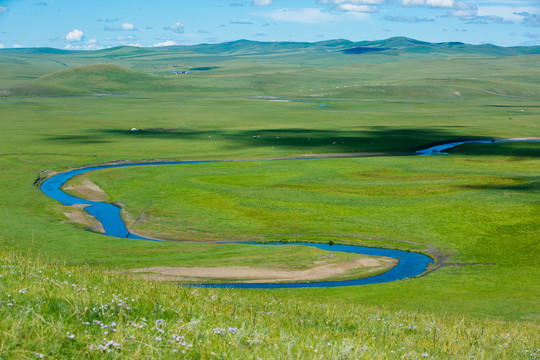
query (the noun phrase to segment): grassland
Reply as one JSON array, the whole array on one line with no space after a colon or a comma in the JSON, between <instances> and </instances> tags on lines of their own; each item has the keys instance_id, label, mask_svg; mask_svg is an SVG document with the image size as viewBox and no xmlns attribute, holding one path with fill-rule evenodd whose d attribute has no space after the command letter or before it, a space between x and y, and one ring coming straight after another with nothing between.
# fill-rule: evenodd
<instances>
[{"instance_id":1,"label":"grassland","mask_svg":"<svg viewBox=\"0 0 540 360\"><path fill-rule=\"evenodd\" d=\"M291 53L215 53L121 49L92 53L0 53L2 131L0 177L3 205L0 209L0 234L4 245L0 304L2 308L0 357L19 358L36 352L55 357L100 357L105 353L89 351L104 344L101 325L86 329L82 321L124 324L118 338L106 337L121 344L123 351L106 353L111 357L165 357L173 350L155 328L155 320L166 319L168 336L184 328L187 343L201 344L193 357L208 358L211 351L226 357L264 357L341 357L389 358L403 346L412 358L426 353L437 358L529 358L538 346L539 287L538 282L538 144L472 145L457 149L453 157L388 157L218 164L171 168L164 173L157 169L117 170L92 174L92 180L104 188L111 199L125 202L128 213L136 219L145 207L155 221L140 222L136 230L189 239L282 239L329 240L435 251L445 266L420 279L350 288L264 291L188 290L169 284L146 283L103 273L164 262L204 261L222 265L235 257L256 263L258 259L282 260L284 268L297 252L279 253L274 249L243 250L237 245L173 243L161 244L105 237L83 231L66 222L65 207L46 197L32 183L42 173L119 160L258 159L295 157L312 153L383 152L392 155L408 155L419 145L455 138L539 136L540 87L537 55L512 56L424 55L419 53L362 55ZM123 298L139 290L137 311L125 316L110 305L114 294ZM139 336L128 331L128 320L139 324L144 316L156 332ZM169 73L199 66L219 67L178 77ZM213 334L229 327L247 330L241 340L228 332ZM342 336L338 347L320 347L338 334ZM77 279L75 288L61 276L68 270ZM206 316L212 317L202 326L185 325ZM284 303L277 318L265 314ZM7 294L17 298L17 306L8 306ZM227 302L212 308L211 296ZM97 313L87 311L99 304L108 306ZM303 253L304 259L315 259L317 254ZM175 198L162 196L162 190L171 191ZM166 305L167 318L157 315ZM397 330L413 324L417 330ZM103 86L103 75L112 81ZM129 335L137 339L128 345Z\"/></svg>"},{"instance_id":2,"label":"grassland","mask_svg":"<svg viewBox=\"0 0 540 360\"><path fill-rule=\"evenodd\" d=\"M98 359L188 358L193 359L224 358L268 359L343 358L374 359L410 358L461 359L533 359L538 356L537 323L464 318L443 312L429 314L413 311L398 311L388 308L345 303L338 299L329 301L312 298L292 298L282 293L266 290L253 292L186 288L167 283L152 283L106 274L101 269L92 267L52 265L28 254L14 255L12 249L2 248L0 258L0 305L1 357L6 359L73 358Z\"/></svg>"}]
</instances>

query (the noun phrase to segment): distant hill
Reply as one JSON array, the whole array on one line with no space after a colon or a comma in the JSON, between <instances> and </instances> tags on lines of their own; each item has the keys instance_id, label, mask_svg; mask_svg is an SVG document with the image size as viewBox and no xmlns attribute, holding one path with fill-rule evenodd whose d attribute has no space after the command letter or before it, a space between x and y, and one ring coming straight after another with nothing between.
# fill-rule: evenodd
<instances>
[{"instance_id":1,"label":"distant hill","mask_svg":"<svg viewBox=\"0 0 540 360\"><path fill-rule=\"evenodd\" d=\"M204 44L192 46L175 46L163 48L172 51L188 51L207 54L249 55L265 55L291 53L302 51L309 53L327 53L357 54L357 55L383 52L394 55L399 54L429 54L437 56L467 55L486 56L511 56L535 54L540 54L540 46L520 47L502 47L490 44L474 45L457 42L431 43L403 37L394 37L385 40L352 42L348 40L339 39L312 43L302 42L262 42L246 40L241 40L217 44Z\"/></svg>"},{"instance_id":2,"label":"distant hill","mask_svg":"<svg viewBox=\"0 0 540 360\"><path fill-rule=\"evenodd\" d=\"M75 51L46 47L41 48L16 48L0 49L0 55L19 54L17 55L30 54L71 54L79 51Z\"/></svg>"},{"instance_id":3,"label":"distant hill","mask_svg":"<svg viewBox=\"0 0 540 360\"><path fill-rule=\"evenodd\" d=\"M377 53L385 53L389 55L410 54L420 54L438 56L472 55L479 56L510 56L540 54L540 46L503 47L490 44L473 45L460 42L454 42L432 43L404 37L395 37L383 40L354 42L342 39L331 40L312 43L306 42L265 42L246 40L240 40L216 44L204 44L185 46L177 45L157 48L117 47L95 51L76 52L47 48L19 49L0 49L0 55L29 54L72 54L76 56L82 54L92 54L110 58L141 56L149 56L159 54L184 54L189 53L194 54L240 56L265 55L332 54L363 55Z\"/></svg>"},{"instance_id":4,"label":"distant hill","mask_svg":"<svg viewBox=\"0 0 540 360\"><path fill-rule=\"evenodd\" d=\"M389 54L422 54L436 56L452 56L463 55L486 56L512 56L536 54L540 54L540 46L522 47L503 47L490 44L473 45L460 42L431 43L403 37L394 37L386 40L370 41L363 41L350 44L347 48L342 50L344 54L365 54L375 52L385 52Z\"/></svg>"},{"instance_id":5,"label":"distant hill","mask_svg":"<svg viewBox=\"0 0 540 360\"><path fill-rule=\"evenodd\" d=\"M193 83L192 76L202 76L200 70L207 70L204 76L221 76L234 74L238 67L243 67L246 73L257 73L261 68L276 69L282 65L305 66L345 66L363 64L379 64L422 59L433 59L453 57L482 57L486 58L519 56L540 54L540 46L521 47L502 47L489 44L474 45L456 42L433 43L402 37L395 37L384 40L352 42L343 38L312 43L306 42L265 42L241 40L217 44L202 44L190 46L174 46L145 48L124 46L92 51L71 51L48 48L0 49L0 65L4 71L0 75L0 96L78 95L149 90L154 91L165 90L180 86L184 88ZM196 85L211 88L229 85L225 82L209 80L205 82L198 81ZM252 80L255 87L278 78L267 76L263 79ZM192 77L185 80L184 76Z\"/></svg>"}]
</instances>

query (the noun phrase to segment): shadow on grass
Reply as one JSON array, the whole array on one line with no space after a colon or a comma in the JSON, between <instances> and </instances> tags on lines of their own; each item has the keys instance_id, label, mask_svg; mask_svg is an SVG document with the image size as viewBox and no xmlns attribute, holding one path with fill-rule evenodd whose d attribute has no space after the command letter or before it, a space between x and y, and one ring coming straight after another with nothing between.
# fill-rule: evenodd
<instances>
[{"instance_id":1,"label":"shadow on grass","mask_svg":"<svg viewBox=\"0 0 540 360\"><path fill-rule=\"evenodd\" d=\"M67 143L74 144L92 144L109 143L112 141L97 135L65 135L63 136L48 137L47 140L51 141Z\"/></svg>"},{"instance_id":2,"label":"shadow on grass","mask_svg":"<svg viewBox=\"0 0 540 360\"><path fill-rule=\"evenodd\" d=\"M464 139L473 138L462 133L432 128L425 129L405 128L398 128L382 126L364 127L358 130L354 129L348 130L295 128L289 129L234 130L202 129L143 129L139 131L132 131L128 129L107 129L99 130L105 137L124 138L172 140L187 140L198 139L205 141L217 139L224 142L224 146L232 148L245 147L279 147L300 152L329 153L356 152L400 152L409 153L414 152L417 147L435 142L440 142L450 139Z\"/></svg>"},{"instance_id":3,"label":"shadow on grass","mask_svg":"<svg viewBox=\"0 0 540 360\"><path fill-rule=\"evenodd\" d=\"M130 129L103 129L91 130L94 134L82 135L66 135L46 138L45 140L75 144L108 143L129 140L143 141L147 140L180 141L184 140L213 141L220 141L219 148L226 149L269 147L277 147L299 153L344 153L367 152L389 152L399 154L413 154L415 150L432 145L462 140L469 140L488 139L484 137L472 136L465 133L468 128L398 128L383 126L372 126L359 129L342 130L330 129L286 128L250 130L189 129L151 128L134 131ZM538 143L516 143L470 144L460 146L449 151L457 154L468 155L499 155L521 157L540 157L540 142Z\"/></svg>"},{"instance_id":4,"label":"shadow on grass","mask_svg":"<svg viewBox=\"0 0 540 360\"><path fill-rule=\"evenodd\" d=\"M523 142L518 142L514 143L505 143L483 144L469 144L455 148L450 150L451 153L462 155L481 155L488 156L492 155L505 156L535 158L540 158L540 142L533 142L529 143Z\"/></svg>"},{"instance_id":5,"label":"shadow on grass","mask_svg":"<svg viewBox=\"0 0 540 360\"><path fill-rule=\"evenodd\" d=\"M540 181L533 180L525 183L514 185L505 185L487 184L483 185L481 184L467 185L463 185L459 187L469 190L500 190L507 191L530 192L536 192L540 191Z\"/></svg>"}]
</instances>

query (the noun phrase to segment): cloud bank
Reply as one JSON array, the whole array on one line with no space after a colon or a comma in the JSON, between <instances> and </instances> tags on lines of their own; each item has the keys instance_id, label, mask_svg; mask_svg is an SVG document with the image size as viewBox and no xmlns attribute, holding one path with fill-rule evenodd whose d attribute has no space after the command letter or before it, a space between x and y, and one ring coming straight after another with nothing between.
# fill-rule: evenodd
<instances>
[{"instance_id":1,"label":"cloud bank","mask_svg":"<svg viewBox=\"0 0 540 360\"><path fill-rule=\"evenodd\" d=\"M81 30L77 29L74 30L70 32L65 36L65 40L69 41L70 42L77 42L82 41L83 37L84 39L84 34Z\"/></svg>"}]
</instances>

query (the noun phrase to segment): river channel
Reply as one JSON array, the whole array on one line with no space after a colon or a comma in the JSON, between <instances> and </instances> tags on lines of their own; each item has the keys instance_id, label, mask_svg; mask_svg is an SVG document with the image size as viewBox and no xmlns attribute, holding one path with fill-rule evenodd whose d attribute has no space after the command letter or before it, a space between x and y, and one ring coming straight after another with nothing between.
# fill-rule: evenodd
<instances>
[{"instance_id":1,"label":"river channel","mask_svg":"<svg viewBox=\"0 0 540 360\"><path fill-rule=\"evenodd\" d=\"M196 286L223 288L286 288L347 286L373 284L401 280L418 276L426 272L434 260L426 255L416 252L391 249L351 245L316 243L282 243L278 242L266 243L238 243L253 246L276 246L299 245L309 246L328 251L337 251L370 255L391 257L398 260L398 264L385 273L365 278L349 280L293 283L248 283L202 284ZM165 166L182 165L186 166L193 164L231 162L235 160L211 160L207 161L185 161L115 164L103 165L77 169L58 174L43 182L41 189L46 195L68 206L74 205L85 206L85 210L102 224L105 232L103 235L121 238L127 238L140 240L161 242L161 240L146 238L130 233L120 215L121 208L113 204L82 199L65 193L61 188L69 180L75 176L97 170L103 169L140 166ZM434 145L417 151L417 155L435 155L446 154L445 151L459 145L470 143L519 142L528 140L466 140ZM274 160L259 160L262 161L294 161L294 159L276 159Z\"/></svg>"}]
</instances>

